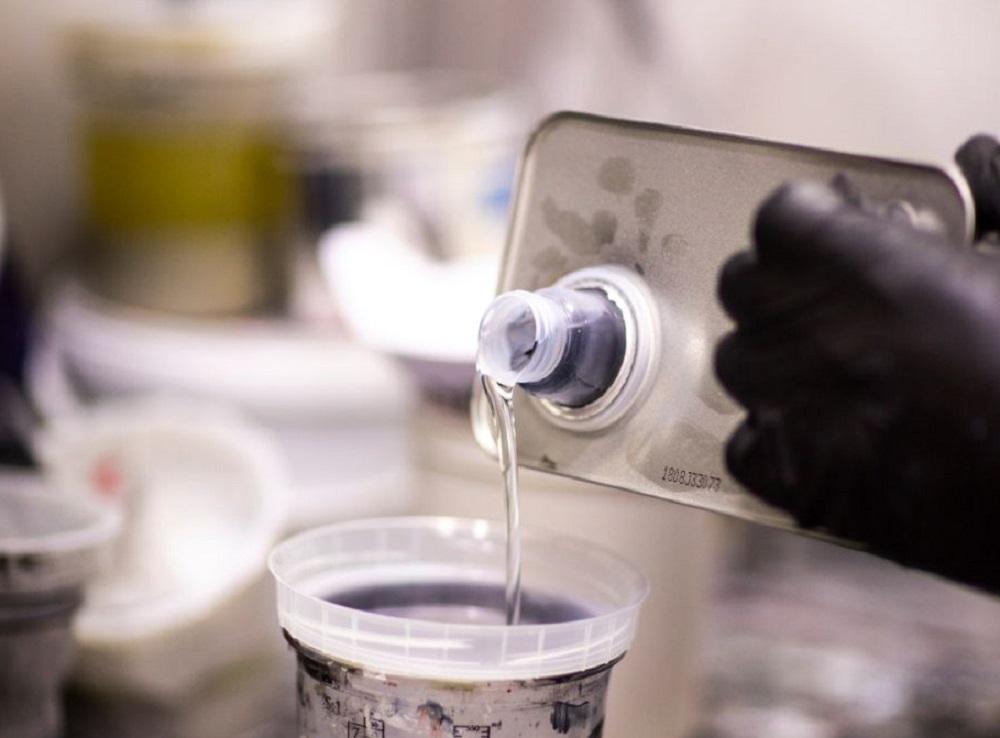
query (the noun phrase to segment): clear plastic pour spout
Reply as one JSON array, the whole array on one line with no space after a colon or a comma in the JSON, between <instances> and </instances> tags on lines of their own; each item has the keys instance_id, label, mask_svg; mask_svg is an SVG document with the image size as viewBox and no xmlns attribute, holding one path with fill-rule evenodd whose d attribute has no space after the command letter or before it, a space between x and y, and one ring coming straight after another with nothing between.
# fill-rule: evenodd
<instances>
[{"instance_id":1,"label":"clear plastic pour spout","mask_svg":"<svg viewBox=\"0 0 1000 738\"><path fill-rule=\"evenodd\" d=\"M625 324L620 310L599 290L555 287L535 291L515 290L499 295L487 309L480 326L477 368L484 375L507 387L520 386L530 393L570 407L586 405L608 389L622 364L625 345Z\"/></svg>"},{"instance_id":2,"label":"clear plastic pour spout","mask_svg":"<svg viewBox=\"0 0 1000 738\"><path fill-rule=\"evenodd\" d=\"M524 290L515 290L499 295L488 307L480 326L477 366L481 373L508 387L541 381L550 376L562 358L570 328L567 314L553 297Z\"/></svg>"}]
</instances>

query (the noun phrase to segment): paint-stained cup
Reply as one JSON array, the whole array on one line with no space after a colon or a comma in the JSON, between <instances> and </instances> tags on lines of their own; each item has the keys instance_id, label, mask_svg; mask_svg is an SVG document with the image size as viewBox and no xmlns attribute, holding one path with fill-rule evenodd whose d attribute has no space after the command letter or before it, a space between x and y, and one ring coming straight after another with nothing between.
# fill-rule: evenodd
<instances>
[{"instance_id":1,"label":"paint-stained cup","mask_svg":"<svg viewBox=\"0 0 1000 738\"><path fill-rule=\"evenodd\" d=\"M82 599L84 582L101 566L120 524L117 515L86 500L44 491L40 479L32 476L17 477L6 474L0 480L0 735L22 738L54 738L62 734L61 688L71 665L74 649L72 619Z\"/></svg>"},{"instance_id":2,"label":"paint-stained cup","mask_svg":"<svg viewBox=\"0 0 1000 738\"><path fill-rule=\"evenodd\" d=\"M605 719L605 698L613 664L622 658L634 638L639 609L649 587L641 573L618 556L587 543L527 529L523 534L523 590L521 623L504 625L505 529L499 524L483 520L411 517L367 520L329 526L301 534L276 547L269 564L277 582L279 618L286 637L298 655L298 734L304 738L402 738L408 736L474 736L478 738L522 738L541 736L601 737Z\"/></svg>"}]
</instances>

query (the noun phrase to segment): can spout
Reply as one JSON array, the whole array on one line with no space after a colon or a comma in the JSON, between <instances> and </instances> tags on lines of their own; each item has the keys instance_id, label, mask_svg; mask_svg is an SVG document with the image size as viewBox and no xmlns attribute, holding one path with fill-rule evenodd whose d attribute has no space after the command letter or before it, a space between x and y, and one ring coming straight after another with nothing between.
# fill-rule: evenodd
<instances>
[{"instance_id":1,"label":"can spout","mask_svg":"<svg viewBox=\"0 0 1000 738\"><path fill-rule=\"evenodd\" d=\"M601 290L565 288L556 286L535 291L516 290L499 295L488 308L481 322L477 366L481 373L506 386L518 386L533 395L567 407L581 407L594 401L609 389L622 366L625 353L625 323L620 309Z\"/></svg>"},{"instance_id":2,"label":"can spout","mask_svg":"<svg viewBox=\"0 0 1000 738\"><path fill-rule=\"evenodd\" d=\"M526 383L542 381L554 371L563 355L568 330L567 317L556 302L542 295L524 290L515 290L500 295L490 304L480 324L477 369L501 384L510 387Z\"/></svg>"}]
</instances>

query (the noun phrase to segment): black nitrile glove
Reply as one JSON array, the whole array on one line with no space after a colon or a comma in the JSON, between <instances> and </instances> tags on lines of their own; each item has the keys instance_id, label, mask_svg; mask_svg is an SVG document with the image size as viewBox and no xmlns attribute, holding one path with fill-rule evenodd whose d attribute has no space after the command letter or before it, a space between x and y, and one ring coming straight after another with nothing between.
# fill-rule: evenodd
<instances>
[{"instance_id":1,"label":"black nitrile glove","mask_svg":"<svg viewBox=\"0 0 1000 738\"><path fill-rule=\"evenodd\" d=\"M1000 258L984 255L864 210L835 187L818 184L795 184L782 187L763 204L756 219L753 251L737 254L723 267L718 294L737 327L719 343L716 370L725 389L748 410L748 416L728 441L726 460L731 474L761 498L790 512L801 525L857 541L882 556L990 590L1000 591ZM979 148L976 202L1000 203L996 141L989 148L978 138L962 149L958 161L968 170L971 144ZM982 207L984 231L995 227L996 209Z\"/></svg>"},{"instance_id":2,"label":"black nitrile glove","mask_svg":"<svg viewBox=\"0 0 1000 738\"><path fill-rule=\"evenodd\" d=\"M1000 231L1000 145L995 138L985 134L979 134L971 138L958 149L955 158L971 189L974 201L976 214L976 236L981 237L992 232Z\"/></svg>"}]
</instances>

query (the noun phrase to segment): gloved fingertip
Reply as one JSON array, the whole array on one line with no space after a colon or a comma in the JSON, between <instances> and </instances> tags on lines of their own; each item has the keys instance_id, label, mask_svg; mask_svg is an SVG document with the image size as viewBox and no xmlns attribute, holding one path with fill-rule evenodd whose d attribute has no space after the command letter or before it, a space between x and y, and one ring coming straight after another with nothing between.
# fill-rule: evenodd
<instances>
[{"instance_id":1,"label":"gloved fingertip","mask_svg":"<svg viewBox=\"0 0 1000 738\"><path fill-rule=\"evenodd\" d=\"M1000 229L1000 143L990 134L977 134L968 139L956 152L955 159L972 192L976 213L976 236Z\"/></svg>"},{"instance_id":2,"label":"gloved fingertip","mask_svg":"<svg viewBox=\"0 0 1000 738\"><path fill-rule=\"evenodd\" d=\"M844 205L844 198L835 188L825 183L810 181L784 183L768 197L757 211L753 231L754 243L760 260L781 259L799 251L809 235L835 215Z\"/></svg>"},{"instance_id":3,"label":"gloved fingertip","mask_svg":"<svg viewBox=\"0 0 1000 738\"><path fill-rule=\"evenodd\" d=\"M740 340L736 332L730 332L722 337L717 343L713 358L715 375L724 389L732 395L738 377L740 373L737 368L740 362L739 357L743 353L740 347Z\"/></svg>"},{"instance_id":4,"label":"gloved fingertip","mask_svg":"<svg viewBox=\"0 0 1000 738\"><path fill-rule=\"evenodd\" d=\"M745 292L742 288L748 277L757 267L757 260L754 254L748 250L743 250L733 255L725 262L720 270L717 285L717 297L726 313L734 320L738 320L743 311L741 296Z\"/></svg>"},{"instance_id":5,"label":"gloved fingertip","mask_svg":"<svg viewBox=\"0 0 1000 738\"><path fill-rule=\"evenodd\" d=\"M756 411L752 411L748 417L731 435L725 447L725 465L729 474L753 494L769 504L787 510L794 506L794 482L784 478L781 467L787 449L779 448L785 444L774 424L760 419Z\"/></svg>"},{"instance_id":6,"label":"gloved fingertip","mask_svg":"<svg viewBox=\"0 0 1000 738\"><path fill-rule=\"evenodd\" d=\"M985 133L978 133L966 140L956 151L955 160L964 171L965 165L974 164L985 159L991 158L1000 146L1000 142L992 135Z\"/></svg>"},{"instance_id":7,"label":"gloved fingertip","mask_svg":"<svg viewBox=\"0 0 1000 738\"><path fill-rule=\"evenodd\" d=\"M748 471L752 465L751 460L754 452L758 447L758 431L752 427L749 419L740 424L732 434L725 445L724 459L725 467L730 475L742 484L749 486L750 482Z\"/></svg>"}]
</instances>

